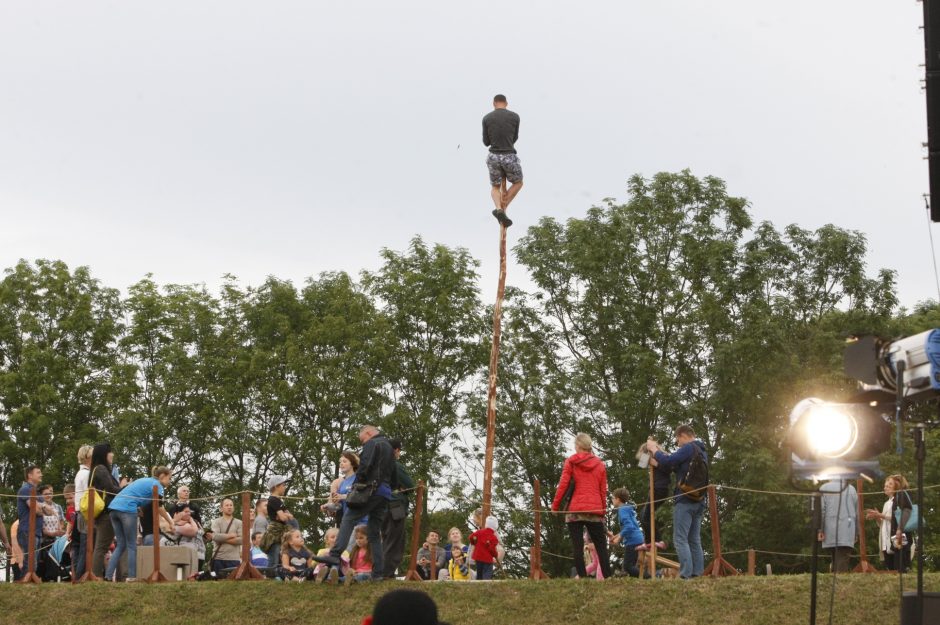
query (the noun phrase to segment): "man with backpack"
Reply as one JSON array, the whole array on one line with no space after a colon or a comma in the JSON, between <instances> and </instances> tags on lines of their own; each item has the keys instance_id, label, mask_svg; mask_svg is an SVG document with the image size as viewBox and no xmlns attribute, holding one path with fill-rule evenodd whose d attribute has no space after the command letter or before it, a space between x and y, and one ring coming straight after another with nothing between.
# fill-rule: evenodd
<instances>
[{"instance_id":1,"label":"man with backpack","mask_svg":"<svg viewBox=\"0 0 940 625\"><path fill-rule=\"evenodd\" d=\"M673 532L673 540L679 560L680 567L679 574L684 579L701 576L704 571L704 556L702 548L700 531L706 503L706 488L709 484L708 473L708 459L704 444L696 438L694 431L689 425L681 425L674 430L677 449L673 454L666 454L653 439L647 442L647 447L661 466L675 469L676 479Z\"/></svg>"}]
</instances>

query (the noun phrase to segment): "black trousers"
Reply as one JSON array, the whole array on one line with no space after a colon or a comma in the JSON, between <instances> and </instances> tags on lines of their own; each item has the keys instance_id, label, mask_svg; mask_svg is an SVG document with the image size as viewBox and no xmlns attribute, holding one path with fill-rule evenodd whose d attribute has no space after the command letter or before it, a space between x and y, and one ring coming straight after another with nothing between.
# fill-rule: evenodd
<instances>
[{"instance_id":1,"label":"black trousers","mask_svg":"<svg viewBox=\"0 0 940 625\"><path fill-rule=\"evenodd\" d=\"M584 540L583 535L585 528L596 549L604 579L609 579L612 574L609 558L608 541L605 525L601 522L575 521L567 523L574 552L575 569L581 578L587 577L584 555Z\"/></svg>"},{"instance_id":2,"label":"black trousers","mask_svg":"<svg viewBox=\"0 0 940 625\"><path fill-rule=\"evenodd\" d=\"M384 519L381 533L382 537L384 568L383 575L387 578L395 577L398 569L402 561L405 544L405 519L397 520L392 519L391 513L387 513Z\"/></svg>"},{"instance_id":3,"label":"black trousers","mask_svg":"<svg viewBox=\"0 0 940 625\"><path fill-rule=\"evenodd\" d=\"M641 525L644 535L644 540L648 545L651 541L650 537L651 531L650 523L651 523L650 513L651 511L648 502L643 508L640 515ZM658 510L664 507L670 501L662 501L671 495L668 488L654 489L654 500L656 500L655 507ZM661 537L666 535L662 530L662 526L657 526L657 537Z\"/></svg>"},{"instance_id":4,"label":"black trousers","mask_svg":"<svg viewBox=\"0 0 940 625\"><path fill-rule=\"evenodd\" d=\"M882 550L882 558L886 568L889 570L905 572L909 569L912 559L910 543L899 552L891 553Z\"/></svg>"}]
</instances>

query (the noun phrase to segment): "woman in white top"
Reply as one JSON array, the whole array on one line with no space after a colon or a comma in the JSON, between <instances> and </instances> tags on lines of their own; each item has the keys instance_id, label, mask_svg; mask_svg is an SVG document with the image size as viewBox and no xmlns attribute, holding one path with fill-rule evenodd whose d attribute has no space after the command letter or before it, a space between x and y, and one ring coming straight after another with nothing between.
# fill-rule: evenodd
<instances>
[{"instance_id":1,"label":"woman in white top","mask_svg":"<svg viewBox=\"0 0 940 625\"><path fill-rule=\"evenodd\" d=\"M897 556L898 549L895 544L895 536L892 529L898 527L894 515L897 493L902 492L905 496L908 484L905 478L900 475L892 475L885 479L884 492L887 498L880 512L874 508L866 509L865 517L869 520L875 520L879 522L879 547L885 567L889 570L898 570L901 564L907 565L910 560L911 544L902 545L901 551L903 562ZM903 505L909 501L909 497L904 500ZM904 534L902 541L908 537Z\"/></svg>"},{"instance_id":2,"label":"woman in white top","mask_svg":"<svg viewBox=\"0 0 940 625\"><path fill-rule=\"evenodd\" d=\"M74 500L76 512L76 527L79 539L72 542L73 579L78 579L85 573L87 541L87 533L85 517L80 511L81 501L88 487L93 447L89 445L82 445L78 451L77 456L79 468L74 481L75 489L75 495Z\"/></svg>"}]
</instances>

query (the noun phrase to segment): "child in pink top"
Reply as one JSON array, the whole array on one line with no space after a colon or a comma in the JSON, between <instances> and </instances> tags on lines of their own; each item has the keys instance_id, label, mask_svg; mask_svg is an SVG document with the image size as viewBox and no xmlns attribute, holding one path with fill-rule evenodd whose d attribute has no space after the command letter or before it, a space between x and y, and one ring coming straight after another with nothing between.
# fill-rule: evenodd
<instances>
[{"instance_id":1,"label":"child in pink top","mask_svg":"<svg viewBox=\"0 0 940 625\"><path fill-rule=\"evenodd\" d=\"M346 575L347 581L371 581L373 568L372 563L373 559L370 546L368 541L367 526L360 525L355 528L354 533L355 544L350 553L350 566Z\"/></svg>"},{"instance_id":2,"label":"child in pink top","mask_svg":"<svg viewBox=\"0 0 940 625\"><path fill-rule=\"evenodd\" d=\"M596 547L593 543L586 529L584 531L584 546L586 569L586 573L590 575L594 574L598 580L604 580L603 570L599 565L599 559Z\"/></svg>"}]
</instances>

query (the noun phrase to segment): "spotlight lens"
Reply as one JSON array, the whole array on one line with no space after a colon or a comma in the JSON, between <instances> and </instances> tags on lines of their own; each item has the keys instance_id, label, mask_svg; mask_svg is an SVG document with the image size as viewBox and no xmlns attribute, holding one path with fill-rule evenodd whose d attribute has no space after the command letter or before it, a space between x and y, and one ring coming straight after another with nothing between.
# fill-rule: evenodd
<instances>
[{"instance_id":1,"label":"spotlight lens","mask_svg":"<svg viewBox=\"0 0 940 625\"><path fill-rule=\"evenodd\" d=\"M805 430L809 445L818 457L838 458L849 452L857 442L858 430L856 422L852 415L831 407L813 407L805 416L806 421Z\"/></svg>"}]
</instances>

